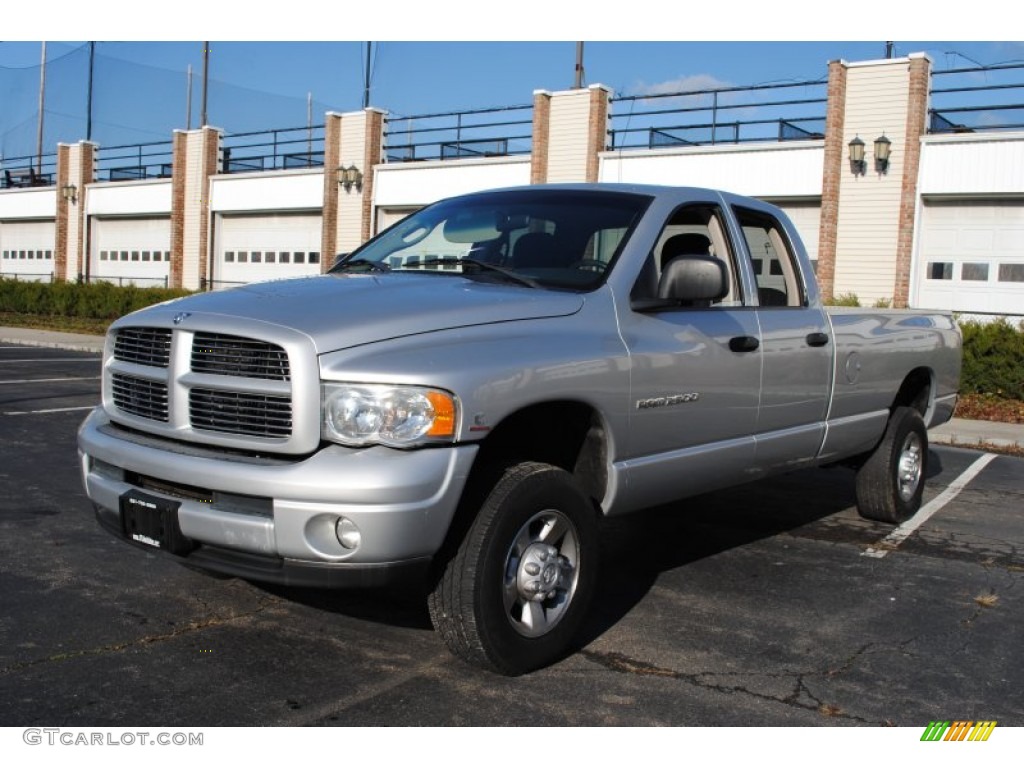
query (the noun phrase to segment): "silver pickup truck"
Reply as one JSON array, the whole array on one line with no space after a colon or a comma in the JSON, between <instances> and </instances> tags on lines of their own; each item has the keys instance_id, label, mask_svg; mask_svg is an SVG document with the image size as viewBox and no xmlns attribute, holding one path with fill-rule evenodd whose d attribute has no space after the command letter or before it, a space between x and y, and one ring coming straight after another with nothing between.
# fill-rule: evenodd
<instances>
[{"instance_id":1,"label":"silver pickup truck","mask_svg":"<svg viewBox=\"0 0 1024 768\"><path fill-rule=\"evenodd\" d=\"M823 309L810 262L792 225L780 210L756 200L707 189L598 185L554 185L486 192L442 201L411 215L339 261L326 276L249 285L158 305L120 319L109 330L103 362L102 402L79 429L81 471L100 524L126 541L167 552L197 566L257 581L336 587L368 587L405 579L426 588L432 621L452 651L464 660L504 674L518 674L552 662L569 649L597 584L599 518L635 512L682 497L813 465L847 463L856 468L857 508L867 518L897 524L918 510L925 477L928 427L949 420L955 404L961 355L959 330L948 313Z\"/></svg>"}]
</instances>

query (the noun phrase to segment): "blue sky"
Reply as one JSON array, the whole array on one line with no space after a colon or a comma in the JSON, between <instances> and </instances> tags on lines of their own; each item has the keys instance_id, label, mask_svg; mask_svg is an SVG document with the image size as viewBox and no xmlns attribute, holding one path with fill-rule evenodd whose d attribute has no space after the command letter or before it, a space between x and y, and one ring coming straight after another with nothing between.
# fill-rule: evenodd
<instances>
[{"instance_id":1,"label":"blue sky","mask_svg":"<svg viewBox=\"0 0 1024 768\"><path fill-rule=\"evenodd\" d=\"M499 5L450 0L430 5L397 0L361 13L343 4L320 4L297 0L274 10L276 17L258 21L227 8L202 17L200 3L188 2L206 25L163 28L141 21L137 4L106 1L89 4L93 17L69 3L59 24L49 2L47 18L28 16L2 34L8 38L24 33L22 41L0 41L0 133L8 157L20 146L34 151L40 38L48 37L47 142L83 138L85 114L84 42L57 42L68 35L117 38L124 42L99 42L95 101L102 143L168 140L172 129L185 127L186 69L191 64L196 74L193 98L193 126L198 120L202 42L130 42L162 32L181 39L199 33L211 37L209 122L229 131L304 125L307 93L313 94L315 122L321 122L325 109L345 112L362 107L364 42L317 42L294 39L319 30L310 17L328 18L324 34L395 38L375 44L370 103L401 115L530 103L534 89L559 90L572 85L576 37L585 37L585 82L604 83L620 95L823 78L830 59L860 61L884 57L885 42L817 41L830 28L839 28L853 6L845 4L827 24L821 19L822 3L787 2L784 21L779 19L779 4L733 2L727 26L712 10L676 12L674 19L663 19L667 6L638 0L621 5L632 14L615 21L609 11L592 12L586 19L571 10L596 6L546 3L520 0L503 13ZM932 30L898 11L887 11L886 31L935 34L931 41L895 41L896 55L922 51L930 53L937 69L1024 60L1024 43L939 40L942 31L978 32L956 21ZM679 37L698 37L706 27L747 41L642 41L643 32L670 31ZM928 5L940 13L946 6L963 16L964 5L939 1ZM858 33L873 25L873 6L865 6ZM528 40L533 36L547 40L479 42L471 38L502 37ZM466 27L454 23L459 17L472 20ZM803 27L790 21L803 17Z\"/></svg>"}]
</instances>

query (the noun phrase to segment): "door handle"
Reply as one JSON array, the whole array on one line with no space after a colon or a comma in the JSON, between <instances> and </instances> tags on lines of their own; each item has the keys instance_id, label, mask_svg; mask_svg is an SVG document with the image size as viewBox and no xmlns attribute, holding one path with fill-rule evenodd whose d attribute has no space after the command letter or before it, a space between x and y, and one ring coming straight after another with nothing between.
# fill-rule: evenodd
<instances>
[{"instance_id":1,"label":"door handle","mask_svg":"<svg viewBox=\"0 0 1024 768\"><path fill-rule=\"evenodd\" d=\"M814 332L816 333L811 333L806 336L806 342L809 346L818 347L826 345L829 340L828 334L821 332Z\"/></svg>"},{"instance_id":2,"label":"door handle","mask_svg":"<svg viewBox=\"0 0 1024 768\"><path fill-rule=\"evenodd\" d=\"M748 352L757 350L759 346L759 339L752 336L738 336L730 339L729 344L730 351L739 352Z\"/></svg>"}]
</instances>

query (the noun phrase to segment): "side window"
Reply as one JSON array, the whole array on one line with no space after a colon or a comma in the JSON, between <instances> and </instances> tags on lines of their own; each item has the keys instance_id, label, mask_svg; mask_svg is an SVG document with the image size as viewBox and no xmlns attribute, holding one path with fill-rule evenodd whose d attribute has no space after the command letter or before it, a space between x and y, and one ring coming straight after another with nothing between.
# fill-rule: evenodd
<instances>
[{"instance_id":1,"label":"side window","mask_svg":"<svg viewBox=\"0 0 1024 768\"><path fill-rule=\"evenodd\" d=\"M799 307L806 305L806 295L797 263L782 227L776 219L764 213L736 207L735 213L741 227L751 258L758 295L758 304L763 307Z\"/></svg>"},{"instance_id":2,"label":"side window","mask_svg":"<svg viewBox=\"0 0 1024 768\"><path fill-rule=\"evenodd\" d=\"M677 209L668 220L632 291L633 298L654 298L657 294L659 281L666 265L674 259L689 256L710 256L724 262L728 290L723 298L703 305L713 307L731 307L743 305L743 297L737 277L736 261L723 224L723 216L717 205L691 204Z\"/></svg>"}]
</instances>

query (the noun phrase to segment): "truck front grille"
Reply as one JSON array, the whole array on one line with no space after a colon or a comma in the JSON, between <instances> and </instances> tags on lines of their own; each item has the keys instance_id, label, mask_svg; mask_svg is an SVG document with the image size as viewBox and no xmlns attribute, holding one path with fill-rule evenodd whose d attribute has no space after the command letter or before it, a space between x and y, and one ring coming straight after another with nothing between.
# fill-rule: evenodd
<instances>
[{"instance_id":1,"label":"truck front grille","mask_svg":"<svg viewBox=\"0 0 1024 768\"><path fill-rule=\"evenodd\" d=\"M115 338L114 355L115 359L125 362L154 367L167 368L169 363L171 339L171 333L170 329L152 328L124 328L117 331Z\"/></svg>"},{"instance_id":2,"label":"truck front grille","mask_svg":"<svg viewBox=\"0 0 1024 768\"><path fill-rule=\"evenodd\" d=\"M192 426L197 429L251 436L280 438L290 436L292 427L292 412L290 398L278 396L192 388L189 399L189 413Z\"/></svg>"},{"instance_id":3,"label":"truck front grille","mask_svg":"<svg viewBox=\"0 0 1024 768\"><path fill-rule=\"evenodd\" d=\"M165 382L158 382L114 372L112 376L112 394L114 405L123 412L144 418L164 422L168 422L168 389Z\"/></svg>"},{"instance_id":4,"label":"truck front grille","mask_svg":"<svg viewBox=\"0 0 1024 768\"><path fill-rule=\"evenodd\" d=\"M289 360L284 349L272 343L230 335L200 332L195 334L192 348L191 363L193 372L284 381L290 380Z\"/></svg>"}]
</instances>

